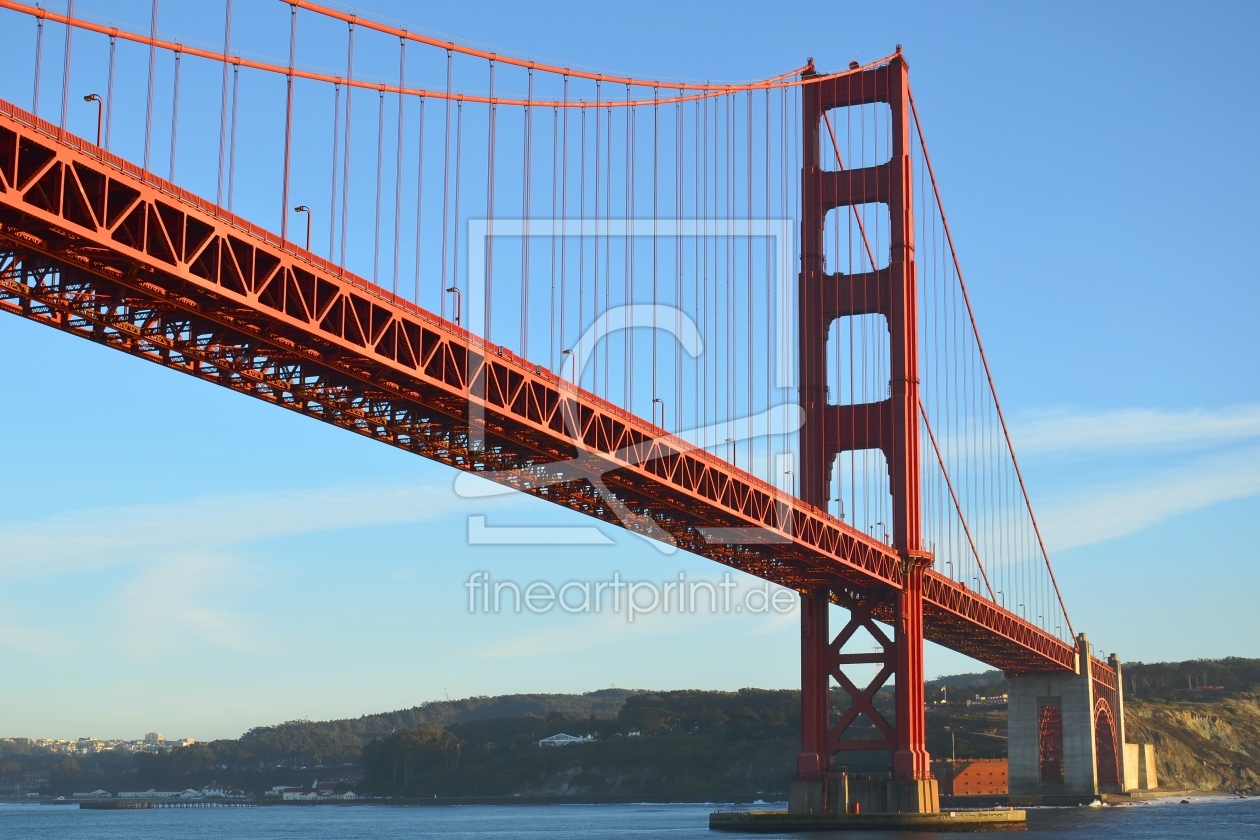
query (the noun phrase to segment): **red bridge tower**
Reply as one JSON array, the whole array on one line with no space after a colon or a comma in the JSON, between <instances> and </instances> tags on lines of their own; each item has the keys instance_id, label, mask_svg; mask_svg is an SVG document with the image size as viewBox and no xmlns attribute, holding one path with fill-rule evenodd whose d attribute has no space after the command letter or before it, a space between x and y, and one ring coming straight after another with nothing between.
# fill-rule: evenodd
<instances>
[{"instance_id":1,"label":"red bridge tower","mask_svg":"<svg viewBox=\"0 0 1260 840\"><path fill-rule=\"evenodd\" d=\"M923 681L923 577L933 558L923 550L920 472L918 343L908 68L899 51L889 62L872 69L802 86L802 259L799 286L799 385L805 420L800 437L800 499L824 510L828 505L832 466L840 452L878 448L887 460L893 514L893 546L901 560L900 588L879 589L820 585L802 593L802 741L789 809L796 813L835 811L840 800L867 801L869 811L938 812L937 785L931 778L925 740ZM881 402L831 406L827 394L826 342L830 326L839 317L879 314L886 317L891 344L889 397ZM891 112L891 159L882 164L856 169L823 170L819 159L823 115L835 108L886 102ZM876 202L888 208L890 237L887 267L859 274L825 273L824 224L828 211ZM882 750L891 753L891 781L871 783L863 795L851 786L843 797L834 789L833 756L841 750ZM891 723L873 707L874 695L895 675L895 719ZM843 654L844 644L862 627L883 647L880 653ZM879 664L880 672L865 688L858 687L844 674L844 665ZM833 722L829 697L832 677L850 698L849 708ZM827 610L832 601L849 609L850 620L837 636L830 633ZM881 733L881 738L845 738L846 732L863 713ZM894 625L892 640L873 622L874 615Z\"/></svg>"}]
</instances>

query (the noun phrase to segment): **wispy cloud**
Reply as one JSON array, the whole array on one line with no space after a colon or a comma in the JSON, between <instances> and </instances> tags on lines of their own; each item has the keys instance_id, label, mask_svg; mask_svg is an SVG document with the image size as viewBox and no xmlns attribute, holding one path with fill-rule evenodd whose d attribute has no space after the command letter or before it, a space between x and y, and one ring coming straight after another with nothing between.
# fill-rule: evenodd
<instances>
[{"instance_id":1,"label":"wispy cloud","mask_svg":"<svg viewBox=\"0 0 1260 840\"><path fill-rule=\"evenodd\" d=\"M380 486L221 495L165 504L93 509L62 514L38 521L0 524L0 582L10 583L8 598L18 580L108 568L118 568L114 585L102 593L92 632L108 636L134 654L155 654L196 641L239 653L264 654L256 622L241 598L257 581L257 571L242 567L237 558L238 547L259 540L344 529L426 521L454 513L518 503L523 495L491 500L463 501L448 488L427 486ZM0 621L0 644L33 653L47 652L59 629L44 616L29 615L22 622Z\"/></svg>"},{"instance_id":2,"label":"wispy cloud","mask_svg":"<svg viewBox=\"0 0 1260 840\"><path fill-rule=\"evenodd\" d=\"M0 577L38 575L124 564L141 564L189 553L206 553L260 539L350 528L424 521L471 508L448 489L423 486L341 488L307 491L247 493L206 497L172 504L93 509L64 514L38 521L0 525ZM510 503L524 497L507 497L492 504ZM488 500L477 500L477 508L486 508Z\"/></svg>"},{"instance_id":3,"label":"wispy cloud","mask_svg":"<svg viewBox=\"0 0 1260 840\"><path fill-rule=\"evenodd\" d=\"M1213 409L1197 409L1186 411L1169 411L1131 408L1097 412L1075 412L1063 409L1039 412L1014 425L1012 432L1017 453L1024 454L1129 451L1158 447L1185 449L1236 443L1260 437L1260 403Z\"/></svg>"},{"instance_id":4,"label":"wispy cloud","mask_svg":"<svg viewBox=\"0 0 1260 840\"><path fill-rule=\"evenodd\" d=\"M1194 460L1184 465L1147 474L1126 481L1086 488L1038 503L1039 516L1051 550L1062 550L1134 533L1164 520L1218 503L1260 494L1260 446L1250 446Z\"/></svg>"},{"instance_id":5,"label":"wispy cloud","mask_svg":"<svg viewBox=\"0 0 1260 840\"><path fill-rule=\"evenodd\" d=\"M229 556L183 554L169 562L146 566L120 589L110 601L121 620L121 631L130 652L157 654L173 648L186 647L187 640L192 639L240 653L258 655L266 652L263 646L265 636L254 627L253 615L234 608L251 577Z\"/></svg>"}]
</instances>

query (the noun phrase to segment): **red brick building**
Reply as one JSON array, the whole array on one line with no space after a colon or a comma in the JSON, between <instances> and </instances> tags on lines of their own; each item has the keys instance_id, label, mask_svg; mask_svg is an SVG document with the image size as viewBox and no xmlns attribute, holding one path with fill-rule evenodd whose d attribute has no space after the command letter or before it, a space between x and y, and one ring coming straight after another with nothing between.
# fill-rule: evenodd
<instances>
[{"instance_id":1,"label":"red brick building","mask_svg":"<svg viewBox=\"0 0 1260 840\"><path fill-rule=\"evenodd\" d=\"M962 759L953 761L947 760L933 761L931 766L933 775L938 779L940 795L963 796L981 796L1004 795L1008 794L1008 759Z\"/></svg>"}]
</instances>

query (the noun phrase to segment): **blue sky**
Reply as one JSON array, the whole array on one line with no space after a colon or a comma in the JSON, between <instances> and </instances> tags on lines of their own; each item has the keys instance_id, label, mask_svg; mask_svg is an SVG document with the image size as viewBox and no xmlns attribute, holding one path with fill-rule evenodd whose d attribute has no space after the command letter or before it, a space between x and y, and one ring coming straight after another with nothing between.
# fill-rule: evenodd
<instances>
[{"instance_id":1,"label":"blue sky","mask_svg":"<svg viewBox=\"0 0 1260 840\"><path fill-rule=\"evenodd\" d=\"M1260 284L1250 247L1257 227L1257 67L1253 57L1260 15L1252 4L879 4L831 4L797 18L777 4L547 3L420 4L363 0L363 11L517 54L669 79L747 79L772 75L813 58L823 70L878 57L903 44L935 165L998 386L1074 626L1127 661L1258 655L1256 546L1247 527L1260 519L1260 384L1256 369ZM478 569L501 581L716 578L720 568L700 559L663 555L641 540L605 528L612 545L530 549L467 545L470 514L494 524L581 524L571 514L528 500L459 499L448 469L14 318L0 319L0 391L10 398L0 424L6 442L0 516L0 669L9 676L0 703L4 735L135 737L153 729L203 740L286 719L355 716L445 697L532 691L583 691L610 686L723 688L793 686L798 676L795 618L770 614L616 616L468 614L465 580ZM241 48L283 61L288 6L271 0L237 1L241 16L259 24ZM221 31L218 4L164 3L162 33L213 44ZM146 30L148 3L79 0L79 12ZM0 95L28 106L31 74L16 50L0 61ZM45 117L59 108L60 30L49 26L46 47ZM945 650L929 649L928 674L979 667ZM70 127L87 134L95 114L78 110ZM30 20L4 13L21 43ZM315 37L311 49L339 52L341 41ZM115 128L134 141L136 125Z\"/></svg>"}]
</instances>

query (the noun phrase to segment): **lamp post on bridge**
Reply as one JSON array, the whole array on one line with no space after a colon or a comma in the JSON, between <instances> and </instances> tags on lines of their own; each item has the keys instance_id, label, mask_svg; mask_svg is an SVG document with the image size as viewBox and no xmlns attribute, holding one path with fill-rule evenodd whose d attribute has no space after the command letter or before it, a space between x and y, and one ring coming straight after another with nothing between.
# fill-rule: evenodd
<instances>
[{"instance_id":1,"label":"lamp post on bridge","mask_svg":"<svg viewBox=\"0 0 1260 840\"><path fill-rule=\"evenodd\" d=\"M294 211L300 213L305 213L306 217L306 232L305 247L308 252L310 249L311 220L311 212L308 206L304 205L301 205L294 208Z\"/></svg>"},{"instance_id":2,"label":"lamp post on bridge","mask_svg":"<svg viewBox=\"0 0 1260 840\"><path fill-rule=\"evenodd\" d=\"M97 94L94 93L83 96L84 102L96 102L98 107L97 129L96 136L96 144L99 148L101 144L102 118L103 103L101 97Z\"/></svg>"},{"instance_id":3,"label":"lamp post on bridge","mask_svg":"<svg viewBox=\"0 0 1260 840\"><path fill-rule=\"evenodd\" d=\"M462 304L462 294L457 286L452 286L446 289L446 292L455 295L455 322L457 326L461 326Z\"/></svg>"}]
</instances>

